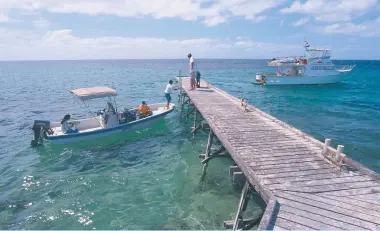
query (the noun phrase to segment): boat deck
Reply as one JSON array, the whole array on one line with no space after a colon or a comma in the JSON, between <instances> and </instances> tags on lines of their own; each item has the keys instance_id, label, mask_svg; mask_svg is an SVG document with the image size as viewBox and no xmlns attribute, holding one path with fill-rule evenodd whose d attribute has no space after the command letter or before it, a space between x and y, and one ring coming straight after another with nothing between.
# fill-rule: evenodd
<instances>
[{"instance_id":1,"label":"boat deck","mask_svg":"<svg viewBox=\"0 0 380 231\"><path fill-rule=\"evenodd\" d=\"M240 100L202 80L201 87L196 90L189 90L189 78L179 77L183 87L183 93L189 97L192 103L209 125L213 132L221 142L246 178L251 188L255 189L267 203L267 207L259 226L260 231L269 229L284 230L302 229L331 230L342 229L346 230L355 229L380 230L380 176L336 150L285 123L250 105L242 106Z\"/></svg>"}]
</instances>

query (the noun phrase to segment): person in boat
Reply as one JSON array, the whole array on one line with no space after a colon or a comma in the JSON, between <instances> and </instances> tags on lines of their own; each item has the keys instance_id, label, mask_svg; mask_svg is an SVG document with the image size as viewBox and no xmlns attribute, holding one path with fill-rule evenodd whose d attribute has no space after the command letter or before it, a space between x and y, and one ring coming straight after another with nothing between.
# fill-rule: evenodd
<instances>
[{"instance_id":1,"label":"person in boat","mask_svg":"<svg viewBox=\"0 0 380 231\"><path fill-rule=\"evenodd\" d=\"M171 93L173 93L173 90L177 90L177 88L174 88L172 84L173 84L173 81L171 80L169 80L169 83L168 83L164 92L165 92L165 97L167 101L166 107L168 110L170 105L171 99Z\"/></svg>"},{"instance_id":2,"label":"person in boat","mask_svg":"<svg viewBox=\"0 0 380 231\"><path fill-rule=\"evenodd\" d=\"M189 53L187 57L188 57L189 61L190 73L190 82L191 90L195 90L196 88L196 79L195 64L194 59L191 53Z\"/></svg>"},{"instance_id":3,"label":"person in boat","mask_svg":"<svg viewBox=\"0 0 380 231\"><path fill-rule=\"evenodd\" d=\"M286 75L289 76L294 76L295 74L293 68L291 68Z\"/></svg>"},{"instance_id":4,"label":"person in boat","mask_svg":"<svg viewBox=\"0 0 380 231\"><path fill-rule=\"evenodd\" d=\"M153 114L151 108L147 105L145 101L142 101L142 104L138 107L137 111L139 114L141 119L142 118L147 117L147 116L151 116Z\"/></svg>"},{"instance_id":5,"label":"person in boat","mask_svg":"<svg viewBox=\"0 0 380 231\"><path fill-rule=\"evenodd\" d=\"M78 133L78 129L73 127L69 123L70 118L71 120L71 115L67 114L68 115L65 115L61 121L61 130L64 134L77 133Z\"/></svg>"}]
</instances>

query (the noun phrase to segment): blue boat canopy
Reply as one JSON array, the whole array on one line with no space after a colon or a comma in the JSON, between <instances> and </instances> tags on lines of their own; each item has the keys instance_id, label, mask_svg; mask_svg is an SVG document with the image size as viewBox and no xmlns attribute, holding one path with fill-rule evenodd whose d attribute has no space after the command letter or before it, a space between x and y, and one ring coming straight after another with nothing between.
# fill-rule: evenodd
<instances>
[{"instance_id":1,"label":"blue boat canopy","mask_svg":"<svg viewBox=\"0 0 380 231\"><path fill-rule=\"evenodd\" d=\"M113 96L117 96L117 94L116 90L113 89L105 86L100 86L96 87L86 88L81 88L69 91L83 101L99 98L101 98Z\"/></svg>"}]
</instances>

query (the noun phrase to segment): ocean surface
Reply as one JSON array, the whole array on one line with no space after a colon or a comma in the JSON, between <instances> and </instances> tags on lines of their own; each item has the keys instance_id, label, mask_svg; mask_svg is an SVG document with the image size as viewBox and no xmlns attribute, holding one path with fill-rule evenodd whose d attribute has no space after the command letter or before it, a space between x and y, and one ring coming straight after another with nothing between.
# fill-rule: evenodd
<instances>
[{"instance_id":1,"label":"ocean surface","mask_svg":"<svg viewBox=\"0 0 380 231\"><path fill-rule=\"evenodd\" d=\"M100 85L109 85L118 91L117 103L121 107L136 107L143 99L149 103L165 101L163 92L168 80L173 79L180 69L185 74L188 67L187 60L179 60L125 60L0 62L0 229L223 229L223 220L231 220L236 212L240 193L238 186L232 185L228 170L233 161L227 158L214 159L210 162L205 181L200 181L202 166L197 154L204 153L207 137L207 132L198 132L194 139L190 133L191 122L179 122L177 112L170 113L162 122L151 128L134 132L121 137L93 142L84 146L55 146L46 144L33 149L29 144L33 137L31 126L35 119L58 121L68 112L75 118L85 118L89 111L69 93L70 89ZM328 85L302 86L259 86L252 84L256 72L268 70L264 60L196 60L203 78L235 96L247 98L248 102L322 141L331 137L333 145L343 144L347 155L380 173L380 61L333 61L338 64L356 64L356 68L341 83ZM254 198L249 205L251 216L260 215L264 205L258 198ZM105 107L104 100L94 100L89 107L96 111Z\"/></svg>"}]
</instances>

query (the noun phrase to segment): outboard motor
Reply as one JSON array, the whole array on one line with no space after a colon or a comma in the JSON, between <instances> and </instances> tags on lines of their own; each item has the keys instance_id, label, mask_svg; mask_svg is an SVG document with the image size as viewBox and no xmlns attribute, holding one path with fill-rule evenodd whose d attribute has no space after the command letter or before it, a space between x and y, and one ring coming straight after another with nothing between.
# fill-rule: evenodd
<instances>
[{"instance_id":1,"label":"outboard motor","mask_svg":"<svg viewBox=\"0 0 380 231\"><path fill-rule=\"evenodd\" d=\"M46 133L51 134L53 134L53 132L50 128L50 121L36 120L35 119L32 129L34 132L34 140L31 141L31 145L34 147L38 146L42 144L43 138L46 138Z\"/></svg>"}]
</instances>

